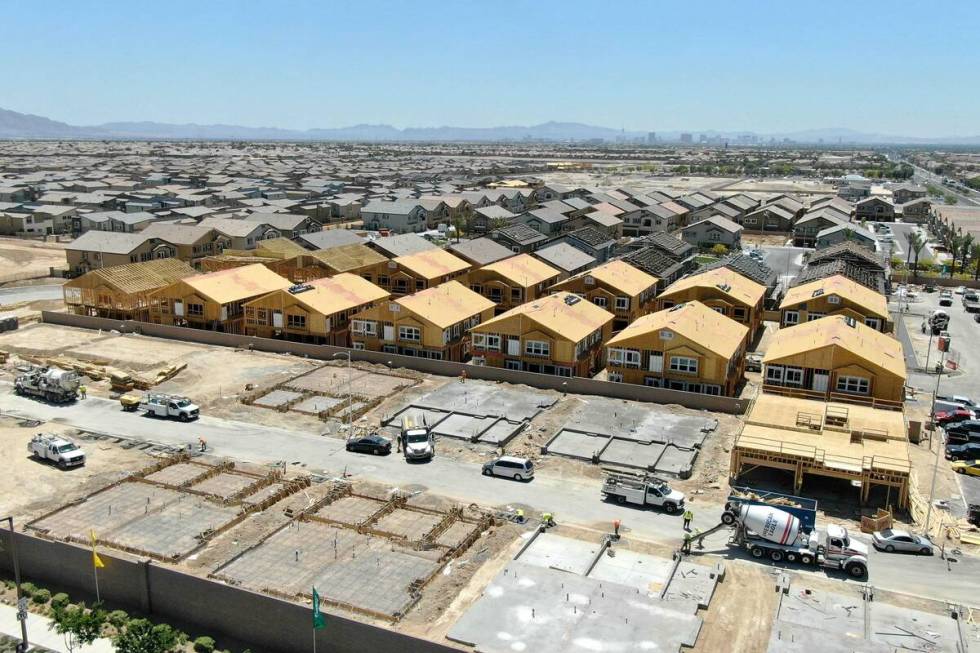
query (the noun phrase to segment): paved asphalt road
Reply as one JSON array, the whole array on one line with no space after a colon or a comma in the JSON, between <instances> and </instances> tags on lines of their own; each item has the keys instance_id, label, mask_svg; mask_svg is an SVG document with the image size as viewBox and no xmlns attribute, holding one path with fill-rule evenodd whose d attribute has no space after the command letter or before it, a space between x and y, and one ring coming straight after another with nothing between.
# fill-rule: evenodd
<instances>
[{"instance_id":1,"label":"paved asphalt road","mask_svg":"<svg viewBox=\"0 0 980 653\"><path fill-rule=\"evenodd\" d=\"M980 201L974 193L968 196L959 191L942 184L942 177L917 166L913 166L914 170L913 181L921 185L928 183L942 188L945 193L949 193L957 197L961 205L970 206L980 206ZM942 203L941 198L937 202Z\"/></svg>"},{"instance_id":2,"label":"paved asphalt road","mask_svg":"<svg viewBox=\"0 0 980 653\"><path fill-rule=\"evenodd\" d=\"M319 435L205 417L189 426L178 422L159 420L121 411L117 402L93 397L69 406L55 406L14 395L7 384L0 388L0 412L18 417L60 422L79 429L184 447L203 435L215 455L257 463L270 463L285 459L287 463L302 462L309 471L323 471L334 477L345 471L353 476L401 487L420 486L465 503L475 502L488 507L521 503L538 510L554 512L558 520L608 531L612 520L621 519L625 529L641 537L678 547L682 536L680 519L654 510L642 510L601 502L597 480L580 481L549 475L547 461L540 465L538 476L528 484L481 476L479 464L458 462L439 456L428 464L408 464L397 453L383 458L345 452L342 441ZM918 557L881 553L871 550L871 583L880 588L938 599L978 605L975 579L980 577L980 559L962 556L955 564L936 557ZM721 506L693 503L694 526L704 531L718 522ZM706 540L706 553L715 553L727 558L746 558L742 552L726 548L727 531L718 532ZM824 574L828 572L791 567L795 572ZM440 446L453 446L447 439Z\"/></svg>"},{"instance_id":3,"label":"paved asphalt road","mask_svg":"<svg viewBox=\"0 0 980 653\"><path fill-rule=\"evenodd\" d=\"M758 248L764 251L764 262L779 275L779 284L785 288L796 277L803 266L803 255L811 250L805 248L786 246L765 246Z\"/></svg>"},{"instance_id":4,"label":"paved asphalt road","mask_svg":"<svg viewBox=\"0 0 980 653\"><path fill-rule=\"evenodd\" d=\"M0 306L18 303L28 301L51 300L61 299L63 296L62 285L35 285L33 286L24 286L4 288L0 288Z\"/></svg>"}]
</instances>

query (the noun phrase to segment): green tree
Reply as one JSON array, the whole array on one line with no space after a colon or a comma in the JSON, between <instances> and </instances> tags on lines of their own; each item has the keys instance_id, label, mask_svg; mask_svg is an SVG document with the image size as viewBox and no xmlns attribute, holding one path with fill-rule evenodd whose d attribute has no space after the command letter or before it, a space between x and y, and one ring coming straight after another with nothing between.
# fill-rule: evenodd
<instances>
[{"instance_id":1,"label":"green tree","mask_svg":"<svg viewBox=\"0 0 980 653\"><path fill-rule=\"evenodd\" d=\"M974 240L973 234L968 234L962 237L962 241L960 245L961 273L966 271L968 261ZM954 254L954 268L955 266L955 252Z\"/></svg>"},{"instance_id":2,"label":"green tree","mask_svg":"<svg viewBox=\"0 0 980 653\"><path fill-rule=\"evenodd\" d=\"M83 602L77 605L69 605L54 612L54 619L56 631L64 637L66 648L72 653L79 647L90 644L98 638L107 619L107 613L101 608L101 604L96 604L88 610Z\"/></svg>"},{"instance_id":3,"label":"green tree","mask_svg":"<svg viewBox=\"0 0 980 653\"><path fill-rule=\"evenodd\" d=\"M118 653L169 653L177 648L180 644L180 634L170 626L165 624L155 625L145 619L135 619L128 622L122 632L113 638L113 643Z\"/></svg>"},{"instance_id":4,"label":"green tree","mask_svg":"<svg viewBox=\"0 0 980 653\"><path fill-rule=\"evenodd\" d=\"M946 193L943 197L944 203L948 205L954 205L958 203L958 197L950 193Z\"/></svg>"},{"instance_id":5,"label":"green tree","mask_svg":"<svg viewBox=\"0 0 980 653\"><path fill-rule=\"evenodd\" d=\"M716 243L711 249L711 253L718 257L722 257L728 254L728 249L725 245L721 243Z\"/></svg>"},{"instance_id":6,"label":"green tree","mask_svg":"<svg viewBox=\"0 0 980 653\"><path fill-rule=\"evenodd\" d=\"M916 232L912 232L908 240L910 249L914 256L913 271L913 278L917 277L920 255L926 244L925 240Z\"/></svg>"},{"instance_id":7,"label":"green tree","mask_svg":"<svg viewBox=\"0 0 980 653\"><path fill-rule=\"evenodd\" d=\"M974 267L974 281L980 280L980 243L975 243L971 245L970 252L970 257Z\"/></svg>"}]
</instances>

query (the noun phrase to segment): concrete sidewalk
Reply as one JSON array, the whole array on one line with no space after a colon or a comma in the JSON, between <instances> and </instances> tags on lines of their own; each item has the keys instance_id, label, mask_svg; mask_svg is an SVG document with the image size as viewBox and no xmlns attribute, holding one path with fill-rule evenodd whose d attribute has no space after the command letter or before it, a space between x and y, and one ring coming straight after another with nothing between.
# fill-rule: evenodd
<instances>
[{"instance_id":1,"label":"concrete sidewalk","mask_svg":"<svg viewBox=\"0 0 980 653\"><path fill-rule=\"evenodd\" d=\"M69 653L62 636L56 632L53 621L47 617L31 613L27 617L28 640L31 647L40 646L61 653ZM21 636L21 627L16 618L17 611L15 607L6 605L0 605L0 633L13 637L19 641ZM109 639L98 639L90 645L77 648L75 653L112 653L116 650Z\"/></svg>"}]
</instances>

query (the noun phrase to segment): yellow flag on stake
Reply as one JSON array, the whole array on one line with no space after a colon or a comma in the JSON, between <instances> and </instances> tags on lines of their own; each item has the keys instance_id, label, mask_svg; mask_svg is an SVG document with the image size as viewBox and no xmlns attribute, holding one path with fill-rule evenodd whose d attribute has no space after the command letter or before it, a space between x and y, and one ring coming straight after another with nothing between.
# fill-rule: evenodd
<instances>
[{"instance_id":1,"label":"yellow flag on stake","mask_svg":"<svg viewBox=\"0 0 980 653\"><path fill-rule=\"evenodd\" d=\"M90 534L92 545L92 554L93 566L97 569L104 568L105 566L98 554L96 550L96 535L93 529L92 531L91 529Z\"/></svg>"}]
</instances>

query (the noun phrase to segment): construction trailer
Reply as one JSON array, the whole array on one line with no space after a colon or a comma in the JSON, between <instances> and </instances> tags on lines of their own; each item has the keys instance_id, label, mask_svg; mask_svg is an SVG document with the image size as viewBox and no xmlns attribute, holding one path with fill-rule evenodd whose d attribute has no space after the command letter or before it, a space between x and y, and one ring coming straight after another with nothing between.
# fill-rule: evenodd
<instances>
[{"instance_id":1,"label":"construction trailer","mask_svg":"<svg viewBox=\"0 0 980 653\"><path fill-rule=\"evenodd\" d=\"M792 473L794 493L799 494L807 477L819 477L845 480L860 488L859 501L867 504L873 487L885 488L884 504L908 508L911 474L906 425L903 412L860 406L762 394L753 403L746 415L745 422L735 441L731 454L730 475L733 483L737 483L743 475L759 467Z\"/></svg>"}]
</instances>

